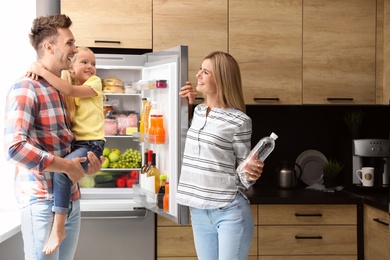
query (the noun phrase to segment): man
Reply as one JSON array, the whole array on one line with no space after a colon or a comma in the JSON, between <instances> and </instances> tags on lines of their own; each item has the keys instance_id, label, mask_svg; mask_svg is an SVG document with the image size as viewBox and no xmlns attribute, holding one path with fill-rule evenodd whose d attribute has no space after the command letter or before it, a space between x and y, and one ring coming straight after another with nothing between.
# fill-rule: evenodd
<instances>
[{"instance_id":1,"label":"man","mask_svg":"<svg viewBox=\"0 0 390 260\"><path fill-rule=\"evenodd\" d=\"M70 151L74 136L70 130L70 122L65 110L61 94L44 79L33 80L29 78L21 78L13 85L8 93L6 103L5 140L7 160L16 165L15 180L15 190L18 203L22 211L21 225L26 259L73 259L77 244L80 227L80 210L79 199L80 193L77 183L85 174L80 162L85 161L87 158L77 158L70 160L62 158ZM29 37L32 45L37 53L39 61L44 67L55 75L60 76L62 70L69 69L71 59L77 51L74 37L69 28L72 23L71 19L65 15L50 15L36 18L33 23ZM66 236L58 250L48 256L42 252L50 233L53 221L53 193L52 182L53 172L65 172L75 185L72 189L72 196L66 224ZM88 175L97 172L101 167L101 161L92 153L88 155L89 165Z\"/></svg>"}]
</instances>

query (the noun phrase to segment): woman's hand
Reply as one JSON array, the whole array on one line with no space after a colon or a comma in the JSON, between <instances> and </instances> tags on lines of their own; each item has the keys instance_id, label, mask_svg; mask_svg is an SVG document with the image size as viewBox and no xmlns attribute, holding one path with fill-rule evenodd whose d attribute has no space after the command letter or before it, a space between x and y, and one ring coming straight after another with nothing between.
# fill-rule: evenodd
<instances>
[{"instance_id":1,"label":"woman's hand","mask_svg":"<svg viewBox=\"0 0 390 260\"><path fill-rule=\"evenodd\" d=\"M180 91L179 94L181 97L187 97L189 102L189 104L193 104L196 96L196 92L192 87L191 82L187 81L186 84L188 85L183 86Z\"/></svg>"},{"instance_id":2,"label":"woman's hand","mask_svg":"<svg viewBox=\"0 0 390 260\"><path fill-rule=\"evenodd\" d=\"M246 164L245 171L246 169L245 174L248 180L256 181L257 180L260 178L263 171L264 163L261 161L257 159L252 159Z\"/></svg>"}]
</instances>

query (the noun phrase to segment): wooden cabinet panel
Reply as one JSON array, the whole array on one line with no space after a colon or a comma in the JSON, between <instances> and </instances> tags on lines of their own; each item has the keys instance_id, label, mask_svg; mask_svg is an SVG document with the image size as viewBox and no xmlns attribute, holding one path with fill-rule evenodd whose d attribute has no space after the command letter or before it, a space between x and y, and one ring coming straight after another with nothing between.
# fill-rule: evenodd
<instances>
[{"instance_id":1,"label":"wooden cabinet panel","mask_svg":"<svg viewBox=\"0 0 390 260\"><path fill-rule=\"evenodd\" d=\"M259 237L258 241L259 255L344 255L357 255L357 244L356 246L357 237L356 226L342 226L332 225L322 226L259 226Z\"/></svg>"},{"instance_id":2,"label":"wooden cabinet panel","mask_svg":"<svg viewBox=\"0 0 390 260\"><path fill-rule=\"evenodd\" d=\"M281 0L277 1L269 0L229 0L229 53L233 55L239 63L241 68L245 102L247 104L302 104L302 0Z\"/></svg>"},{"instance_id":3,"label":"wooden cabinet panel","mask_svg":"<svg viewBox=\"0 0 390 260\"><path fill-rule=\"evenodd\" d=\"M129 48L152 49L152 0L113 0L109 1L99 0L61 0L61 12L69 16L73 22L71 29L76 39L76 45L80 46L112 48Z\"/></svg>"},{"instance_id":4,"label":"wooden cabinet panel","mask_svg":"<svg viewBox=\"0 0 390 260\"><path fill-rule=\"evenodd\" d=\"M277 205L259 205L258 221L259 225L272 225L276 224L281 225L313 225L336 224L355 225L357 224L356 209L356 205L346 205L342 204L338 205L314 204L279 204Z\"/></svg>"},{"instance_id":5,"label":"wooden cabinet panel","mask_svg":"<svg viewBox=\"0 0 390 260\"><path fill-rule=\"evenodd\" d=\"M364 228L365 260L382 260L389 259L390 255L390 226L389 228L390 218L388 212L382 211L367 205L364 205Z\"/></svg>"},{"instance_id":6,"label":"wooden cabinet panel","mask_svg":"<svg viewBox=\"0 0 390 260\"><path fill-rule=\"evenodd\" d=\"M215 0L211 1L201 0L197 1L187 0L153 0L153 50L157 51L179 45L187 45L189 48L189 79L195 88L197 81L195 75L198 72L204 57L212 51L228 51L227 45L228 43L228 0Z\"/></svg>"},{"instance_id":7,"label":"wooden cabinet panel","mask_svg":"<svg viewBox=\"0 0 390 260\"><path fill-rule=\"evenodd\" d=\"M303 1L303 104L376 104L375 86L376 48L376 0L335 0L329 1L319 0ZM329 102L328 98L334 98Z\"/></svg>"}]
</instances>

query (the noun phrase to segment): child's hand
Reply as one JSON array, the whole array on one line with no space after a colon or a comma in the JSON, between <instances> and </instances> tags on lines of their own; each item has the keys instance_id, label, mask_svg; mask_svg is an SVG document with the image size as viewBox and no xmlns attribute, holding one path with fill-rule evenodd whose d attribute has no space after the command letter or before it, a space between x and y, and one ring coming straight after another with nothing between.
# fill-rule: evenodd
<instances>
[{"instance_id":1,"label":"child's hand","mask_svg":"<svg viewBox=\"0 0 390 260\"><path fill-rule=\"evenodd\" d=\"M28 71L27 71L25 76L30 78L34 80L38 80L39 77L42 69L44 69L44 68L41 64L37 62L33 62L30 67Z\"/></svg>"}]
</instances>

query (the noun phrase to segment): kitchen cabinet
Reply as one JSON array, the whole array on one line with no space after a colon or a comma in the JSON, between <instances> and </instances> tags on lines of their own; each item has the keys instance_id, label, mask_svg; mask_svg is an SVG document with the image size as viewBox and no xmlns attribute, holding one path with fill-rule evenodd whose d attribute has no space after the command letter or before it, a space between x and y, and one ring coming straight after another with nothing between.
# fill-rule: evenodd
<instances>
[{"instance_id":1,"label":"kitchen cabinet","mask_svg":"<svg viewBox=\"0 0 390 260\"><path fill-rule=\"evenodd\" d=\"M246 104L302 104L302 0L283 0L279 1L259 0L229 0L229 53L235 57L240 65L242 76L244 98Z\"/></svg>"},{"instance_id":2,"label":"kitchen cabinet","mask_svg":"<svg viewBox=\"0 0 390 260\"><path fill-rule=\"evenodd\" d=\"M172 221L160 216L157 216L157 260L197 260L192 231L191 225L179 225ZM250 252L249 260L257 260L257 233L255 228L255 232L251 247ZM251 205L251 209L254 220L255 227L257 226L257 205Z\"/></svg>"},{"instance_id":3,"label":"kitchen cabinet","mask_svg":"<svg viewBox=\"0 0 390 260\"><path fill-rule=\"evenodd\" d=\"M376 71L377 79L377 90L378 88L377 97L378 103L381 103L385 105L390 105L390 75L388 72L390 68L390 47L388 43L390 40L390 30L387 28L390 28L390 0L378 0L377 3L377 73Z\"/></svg>"},{"instance_id":4,"label":"kitchen cabinet","mask_svg":"<svg viewBox=\"0 0 390 260\"><path fill-rule=\"evenodd\" d=\"M195 76L201 65L203 58L212 51L220 50L221 51L228 51L228 0L201 1L183 0L153 0L153 50L158 51L173 46L180 45L184 45L188 46L189 52L189 61L188 78L192 83L195 88L197 81Z\"/></svg>"},{"instance_id":5,"label":"kitchen cabinet","mask_svg":"<svg viewBox=\"0 0 390 260\"><path fill-rule=\"evenodd\" d=\"M271 205L263 204L258 206L258 248L260 259L293 259L318 259L329 257L340 259L357 259L357 220L356 205L346 204L283 204Z\"/></svg>"},{"instance_id":6,"label":"kitchen cabinet","mask_svg":"<svg viewBox=\"0 0 390 260\"><path fill-rule=\"evenodd\" d=\"M332 1L312 0L303 2L303 104L376 104L376 0L338 0Z\"/></svg>"},{"instance_id":7,"label":"kitchen cabinet","mask_svg":"<svg viewBox=\"0 0 390 260\"><path fill-rule=\"evenodd\" d=\"M110 1L98 0L61 0L61 12L69 16L73 22L71 29L76 39L76 45L80 46L110 48L123 48L148 49L152 49L152 0L114 0Z\"/></svg>"},{"instance_id":8,"label":"kitchen cabinet","mask_svg":"<svg viewBox=\"0 0 390 260\"><path fill-rule=\"evenodd\" d=\"M389 239L390 237L390 229L389 224L390 222L389 213L378 209L373 207L366 204L364 207L364 254L366 260L374 260L389 259L390 253Z\"/></svg>"}]
</instances>

